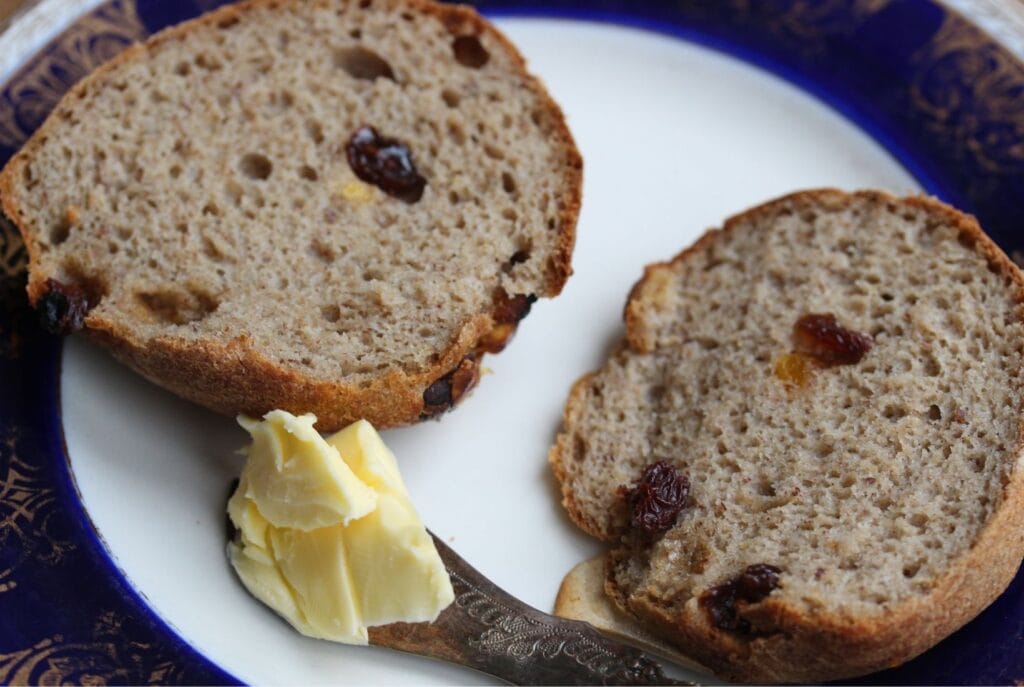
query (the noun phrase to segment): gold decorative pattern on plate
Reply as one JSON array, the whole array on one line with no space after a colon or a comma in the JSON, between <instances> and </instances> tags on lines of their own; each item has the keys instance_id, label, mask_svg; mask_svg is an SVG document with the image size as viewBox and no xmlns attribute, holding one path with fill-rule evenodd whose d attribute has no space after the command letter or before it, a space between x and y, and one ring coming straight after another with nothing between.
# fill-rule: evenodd
<instances>
[{"instance_id":1,"label":"gold decorative pattern on plate","mask_svg":"<svg viewBox=\"0 0 1024 687\"><path fill-rule=\"evenodd\" d=\"M135 0L113 0L78 20L52 44L42 51L15 74L0 100L0 146L18 148L41 123L68 89L96 67L110 59L134 42L144 39L148 34L136 11Z\"/></svg>"},{"instance_id":2,"label":"gold decorative pattern on plate","mask_svg":"<svg viewBox=\"0 0 1024 687\"><path fill-rule=\"evenodd\" d=\"M999 175L1024 173L1024 65L1004 48L975 26L954 12L947 12L939 30L913 58L915 70L909 92L915 107L921 114L924 126L947 142L961 160L975 162L987 172Z\"/></svg>"},{"instance_id":3,"label":"gold decorative pattern on plate","mask_svg":"<svg viewBox=\"0 0 1024 687\"><path fill-rule=\"evenodd\" d=\"M20 457L18 435L11 429L0 443L0 548L9 551L18 550L18 555L5 559L0 571L0 595L17 587L19 583L16 574L22 563L29 557L43 564L58 564L68 552L74 549L74 544L52 531L51 517L55 510L56 497L45 479L45 469Z\"/></svg>"},{"instance_id":4,"label":"gold decorative pattern on plate","mask_svg":"<svg viewBox=\"0 0 1024 687\"><path fill-rule=\"evenodd\" d=\"M26 269L27 258L23 242L18 230L0 213L0 280L21 276Z\"/></svg>"},{"instance_id":5,"label":"gold decorative pattern on plate","mask_svg":"<svg viewBox=\"0 0 1024 687\"><path fill-rule=\"evenodd\" d=\"M67 641L61 633L48 637L23 649L0 655L0 684L59 685L155 684L169 684L183 682L183 676L174 662L168 660L152 663L152 646L147 643L121 641L122 621L111 611L100 615L93 629L94 641Z\"/></svg>"}]
</instances>

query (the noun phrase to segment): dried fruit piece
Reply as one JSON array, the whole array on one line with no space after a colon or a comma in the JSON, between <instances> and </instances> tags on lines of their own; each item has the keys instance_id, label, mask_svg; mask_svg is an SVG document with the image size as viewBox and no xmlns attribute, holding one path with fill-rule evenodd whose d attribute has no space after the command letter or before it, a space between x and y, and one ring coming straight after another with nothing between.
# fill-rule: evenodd
<instances>
[{"instance_id":1,"label":"dried fruit piece","mask_svg":"<svg viewBox=\"0 0 1024 687\"><path fill-rule=\"evenodd\" d=\"M47 279L45 286L45 292L36 305L42 327L51 333L65 335L81 329L90 306L85 291L77 284L66 284L53 279Z\"/></svg>"},{"instance_id":2,"label":"dried fruit piece","mask_svg":"<svg viewBox=\"0 0 1024 687\"><path fill-rule=\"evenodd\" d=\"M689 491L689 480L667 461L659 461L646 466L639 481L626 494L631 513L631 526L649 535L658 534L670 528L674 523L679 513L685 506Z\"/></svg>"},{"instance_id":3,"label":"dried fruit piece","mask_svg":"<svg viewBox=\"0 0 1024 687\"><path fill-rule=\"evenodd\" d=\"M699 598L700 605L708 614L713 625L719 629L747 634L751 633L752 629L749 621L739 616L737 609L737 602L754 603L764 600L779 584L780 569L771 565L762 563L748 566L743 572L721 584L707 590Z\"/></svg>"},{"instance_id":4,"label":"dried fruit piece","mask_svg":"<svg viewBox=\"0 0 1024 687\"><path fill-rule=\"evenodd\" d=\"M500 288L495 299L495 308L492 314L495 326L478 341L477 350L482 353L499 353L505 348L517 329L518 323L529 314L532 305L538 298L534 295L523 295L519 294L510 296Z\"/></svg>"},{"instance_id":5,"label":"dried fruit piece","mask_svg":"<svg viewBox=\"0 0 1024 687\"><path fill-rule=\"evenodd\" d=\"M822 314L806 314L800 317L794 326L793 339L797 351L811 356L824 365L828 366L857 364L873 346L873 341L870 335L848 329L839 324L835 316L829 312Z\"/></svg>"},{"instance_id":6,"label":"dried fruit piece","mask_svg":"<svg viewBox=\"0 0 1024 687\"><path fill-rule=\"evenodd\" d=\"M362 180L378 187L386 193L408 203L415 203L421 199L427 180L417 172L409 147L396 139L381 136L373 127L363 126L352 135L346 147L347 159L354 173Z\"/></svg>"},{"instance_id":7,"label":"dried fruit piece","mask_svg":"<svg viewBox=\"0 0 1024 687\"><path fill-rule=\"evenodd\" d=\"M479 363L475 355L471 354L462 360L457 367L430 385L423 393L424 408L421 414L421 418L431 417L443 413L458 403L460 399L474 387L479 380Z\"/></svg>"},{"instance_id":8,"label":"dried fruit piece","mask_svg":"<svg viewBox=\"0 0 1024 687\"><path fill-rule=\"evenodd\" d=\"M814 364L811 358L805 354L794 352L783 353L776 361L773 370L775 377L788 386L799 388L806 388L813 379L813 368Z\"/></svg>"}]
</instances>

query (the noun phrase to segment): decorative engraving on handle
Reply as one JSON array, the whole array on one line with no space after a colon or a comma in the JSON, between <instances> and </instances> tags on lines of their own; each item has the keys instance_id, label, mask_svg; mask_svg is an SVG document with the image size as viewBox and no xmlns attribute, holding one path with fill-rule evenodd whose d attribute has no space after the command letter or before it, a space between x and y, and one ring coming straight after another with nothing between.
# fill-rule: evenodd
<instances>
[{"instance_id":1,"label":"decorative engraving on handle","mask_svg":"<svg viewBox=\"0 0 1024 687\"><path fill-rule=\"evenodd\" d=\"M489 629L468 641L471 647L493 655L504 655L523 663L540 659L552 660L562 657L573 659L576 664L594 673L596 682L624 684L668 682L658 664L644 656L639 650L613 651L603 644L603 637L584 625L556 619L557 624L529 616L496 600L456 572L449 570L456 597L454 603L470 618Z\"/></svg>"}]
</instances>

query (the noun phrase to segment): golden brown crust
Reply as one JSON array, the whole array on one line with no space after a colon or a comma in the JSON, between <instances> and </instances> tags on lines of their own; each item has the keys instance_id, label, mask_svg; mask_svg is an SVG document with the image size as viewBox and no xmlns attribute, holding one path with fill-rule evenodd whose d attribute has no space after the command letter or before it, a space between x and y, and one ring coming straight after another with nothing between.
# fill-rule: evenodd
<instances>
[{"instance_id":1,"label":"golden brown crust","mask_svg":"<svg viewBox=\"0 0 1024 687\"><path fill-rule=\"evenodd\" d=\"M854 677L897 665L915 657L970 620L993 601L1013 579L1024 554L1024 472L1018 466L1003 486L1001 504L981 531L973 547L953 562L928 595L905 602L877 616L865 617L803 611L772 595L744 613L765 634L750 640L713 628L693 597L675 614L653 599L629 597L615 585L611 571L625 553L614 550L609 554L605 590L616 605L718 675L731 680L760 683L816 681ZM864 191L850 194L829 188L795 193L756 207L726 220L722 229L708 231L697 242L668 261L647 266L642 277L632 289L624 311L628 344L633 351L646 352L650 347L640 334L639 311L644 287L658 271L669 269L740 227L761 224L773 214L796 207L839 209L861 199L884 205L904 204L925 210L959 230L960 241L986 258L990 270L1003 276L1018 306L1018 317L1024 320L1024 274L979 227L975 219L929 197L898 198L881 191ZM589 374L576 383L566 405L564 426L550 455L553 470L562 487L564 505L573 521L585 531L607 541L615 539L615 533L602 531L577 506L562 463L572 457L566 448L573 417L579 412ZM1022 417L1013 453L1019 465L1024 448L1024 421Z\"/></svg>"},{"instance_id":2,"label":"golden brown crust","mask_svg":"<svg viewBox=\"0 0 1024 687\"><path fill-rule=\"evenodd\" d=\"M688 669L699 672L708 672L706 668L647 631L628 615L622 613L604 592L603 583L605 576L606 556L600 555L577 564L564 578L559 588L554 605L554 612L557 616L588 622L603 633L640 648L645 651L665 658Z\"/></svg>"},{"instance_id":3,"label":"golden brown crust","mask_svg":"<svg viewBox=\"0 0 1024 687\"><path fill-rule=\"evenodd\" d=\"M458 365L460 361L476 349L478 341L496 324L488 312L467 319L446 350L439 351L434 363L412 374L395 369L363 386L323 380L277 366L245 344L244 337L229 346L167 338L147 343L134 340L124 329L91 313L85 320L84 335L107 346L115 356L152 381L188 399L219 412L261 414L275 408L317 413L319 429L329 431L361 418L381 427L404 425L421 419L424 389ZM558 296L572 272L571 261L582 194L582 161L562 112L538 79L527 72L525 61L511 42L469 6L440 4L429 0L389 0L393 4L439 19L452 33L486 34L505 50L521 72L523 78L541 101L544 115L564 157L564 183L559 205L557 249L550 256L540 296ZM156 34L145 43L131 46L74 85L55 108L54 113L83 96L90 88L99 87L123 64L145 57L154 46L184 38L199 27L228 22L258 7L280 8L303 0L247 0L216 10ZM28 162L56 122L52 114L0 173L0 208L16 224L25 241L29 264L28 299L34 306L43 295L48 275L41 270L39 248L32 238L34 229L13 195ZM338 0L318 0L322 4Z\"/></svg>"},{"instance_id":4,"label":"golden brown crust","mask_svg":"<svg viewBox=\"0 0 1024 687\"><path fill-rule=\"evenodd\" d=\"M558 434L555 443L549 451L548 460L556 479L559 484L562 497L562 504L569 516L578 527L595 538L607 541L612 541L611 537L600 528L599 524L587 516L583 508L577 503L573 489L566 478L565 463L572 458L574 436L564 431ZM575 417L582 412L586 388L590 383L595 373L588 373L575 382L571 390L563 412L563 427L570 427L576 424Z\"/></svg>"}]
</instances>

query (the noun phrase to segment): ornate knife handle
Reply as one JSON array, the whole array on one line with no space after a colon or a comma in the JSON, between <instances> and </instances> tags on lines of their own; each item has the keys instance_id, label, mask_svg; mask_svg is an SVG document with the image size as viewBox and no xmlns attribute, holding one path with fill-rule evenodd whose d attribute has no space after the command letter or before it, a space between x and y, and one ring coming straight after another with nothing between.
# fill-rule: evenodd
<instances>
[{"instance_id":1,"label":"ornate knife handle","mask_svg":"<svg viewBox=\"0 0 1024 687\"><path fill-rule=\"evenodd\" d=\"M466 666L518 685L581 684L693 684L669 680L657 663L638 649L610 640L587 623L559 618L539 611L516 599L495 585L468 564L434 535L435 543L450 575L456 599L433 623L398 623L369 629L371 644L431 657Z\"/></svg>"}]
</instances>

